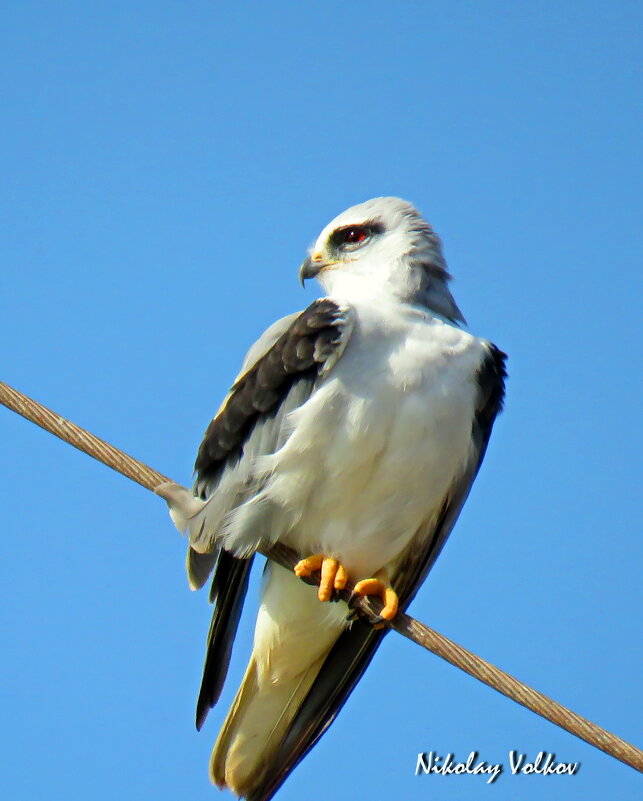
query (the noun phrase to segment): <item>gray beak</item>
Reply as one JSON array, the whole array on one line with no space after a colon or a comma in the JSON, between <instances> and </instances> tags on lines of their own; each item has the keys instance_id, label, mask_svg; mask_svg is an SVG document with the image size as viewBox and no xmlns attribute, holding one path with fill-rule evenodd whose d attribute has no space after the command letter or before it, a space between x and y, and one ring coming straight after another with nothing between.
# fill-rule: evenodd
<instances>
[{"instance_id":1,"label":"gray beak","mask_svg":"<svg viewBox=\"0 0 643 801\"><path fill-rule=\"evenodd\" d=\"M305 280L315 277L323 267L324 263L320 261L314 261L309 255L302 264L299 270L299 279L303 288Z\"/></svg>"}]
</instances>

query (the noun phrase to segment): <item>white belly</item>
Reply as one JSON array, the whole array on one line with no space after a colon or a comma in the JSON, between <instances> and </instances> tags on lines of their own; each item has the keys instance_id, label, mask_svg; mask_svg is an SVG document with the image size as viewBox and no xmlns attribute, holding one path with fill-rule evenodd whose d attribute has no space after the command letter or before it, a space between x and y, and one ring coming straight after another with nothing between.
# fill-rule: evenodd
<instances>
[{"instance_id":1,"label":"white belly","mask_svg":"<svg viewBox=\"0 0 643 801\"><path fill-rule=\"evenodd\" d=\"M439 512L450 485L461 472L469 456L476 389L474 377L483 356L483 344L466 333L420 314L402 320L397 328L388 322L385 336L365 323L353 335L345 352L327 380L301 408L292 414L293 433L280 451L265 460L263 467L273 474L262 494L279 513L274 516L273 535L303 554L322 552L340 558L354 578L366 577L397 560L421 525Z\"/></svg>"}]
</instances>

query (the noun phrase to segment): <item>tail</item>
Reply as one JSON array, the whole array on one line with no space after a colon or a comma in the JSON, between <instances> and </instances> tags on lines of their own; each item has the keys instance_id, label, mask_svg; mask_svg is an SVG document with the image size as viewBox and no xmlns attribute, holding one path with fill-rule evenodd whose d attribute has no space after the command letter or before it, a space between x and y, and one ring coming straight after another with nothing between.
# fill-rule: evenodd
<instances>
[{"instance_id":1,"label":"tail","mask_svg":"<svg viewBox=\"0 0 643 801\"><path fill-rule=\"evenodd\" d=\"M261 670L253 653L242 682L214 746L210 762L210 779L220 788L227 787L238 796L245 796L260 784L270 764L270 760L289 728L298 710L309 691L326 657L326 652L300 673L273 683L268 670Z\"/></svg>"}]
</instances>

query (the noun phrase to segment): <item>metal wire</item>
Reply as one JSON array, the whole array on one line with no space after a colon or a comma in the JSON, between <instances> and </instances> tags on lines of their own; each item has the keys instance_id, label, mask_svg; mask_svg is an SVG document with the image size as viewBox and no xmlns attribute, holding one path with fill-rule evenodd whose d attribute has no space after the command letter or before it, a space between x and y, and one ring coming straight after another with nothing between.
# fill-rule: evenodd
<instances>
[{"instance_id":1,"label":"metal wire","mask_svg":"<svg viewBox=\"0 0 643 801\"><path fill-rule=\"evenodd\" d=\"M516 702L635 769L643 772L643 751L542 694L420 622L403 613L399 613L390 625L394 630ZM120 473L152 491L170 479L64 418L4 383L0 381L0 403ZM293 567L300 558L295 552L281 545L276 545L261 552L285 567ZM360 602L362 609L371 615L379 613L381 606L377 600L368 598ZM347 601L352 587L348 586L341 596Z\"/></svg>"}]
</instances>

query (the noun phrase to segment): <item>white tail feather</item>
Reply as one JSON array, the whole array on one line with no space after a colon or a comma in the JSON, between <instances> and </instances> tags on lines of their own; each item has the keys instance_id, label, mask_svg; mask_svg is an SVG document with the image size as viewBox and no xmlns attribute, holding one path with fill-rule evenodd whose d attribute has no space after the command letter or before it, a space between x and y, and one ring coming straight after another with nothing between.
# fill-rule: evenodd
<instances>
[{"instance_id":1,"label":"white tail feather","mask_svg":"<svg viewBox=\"0 0 643 801\"><path fill-rule=\"evenodd\" d=\"M179 531L184 534L190 526L192 521L196 518L203 509L207 502L195 497L191 491L184 486L171 482L167 482L155 488L154 492L165 500L168 506L171 519Z\"/></svg>"},{"instance_id":2,"label":"white tail feather","mask_svg":"<svg viewBox=\"0 0 643 801\"><path fill-rule=\"evenodd\" d=\"M243 680L213 749L210 764L210 775L212 782L221 788L226 786L239 796L248 794L261 780L272 754L281 741L318 673L325 657L325 653L300 674L275 683L260 677L255 656L251 657Z\"/></svg>"}]
</instances>

